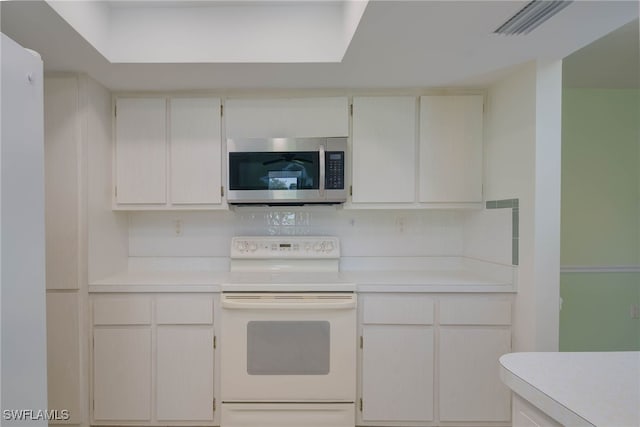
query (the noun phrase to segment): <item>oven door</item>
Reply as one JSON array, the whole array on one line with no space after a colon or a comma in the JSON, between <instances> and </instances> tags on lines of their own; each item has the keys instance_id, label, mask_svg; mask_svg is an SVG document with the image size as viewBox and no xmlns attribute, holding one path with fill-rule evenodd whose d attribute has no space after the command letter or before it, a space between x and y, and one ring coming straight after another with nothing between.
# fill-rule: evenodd
<instances>
[{"instance_id":1,"label":"oven door","mask_svg":"<svg viewBox=\"0 0 640 427\"><path fill-rule=\"evenodd\" d=\"M356 295L349 293L336 294L320 293L315 294L307 293L230 293L222 295L221 340L221 394L223 403L246 402L354 402L356 391Z\"/></svg>"}]
</instances>

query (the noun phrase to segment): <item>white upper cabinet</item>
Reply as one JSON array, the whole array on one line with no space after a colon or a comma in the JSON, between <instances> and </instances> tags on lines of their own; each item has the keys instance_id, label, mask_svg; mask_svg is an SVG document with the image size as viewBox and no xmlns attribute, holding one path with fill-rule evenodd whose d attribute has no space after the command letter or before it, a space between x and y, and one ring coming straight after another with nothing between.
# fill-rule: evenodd
<instances>
[{"instance_id":1,"label":"white upper cabinet","mask_svg":"<svg viewBox=\"0 0 640 427\"><path fill-rule=\"evenodd\" d=\"M349 132L348 99L344 97L318 97L314 98L227 99L225 105L226 138L285 137L326 137L347 136Z\"/></svg>"},{"instance_id":2,"label":"white upper cabinet","mask_svg":"<svg viewBox=\"0 0 640 427\"><path fill-rule=\"evenodd\" d=\"M416 165L416 98L411 96L383 96L378 97L353 97L352 149L352 200L353 204L366 203L410 203L415 201Z\"/></svg>"},{"instance_id":3,"label":"white upper cabinet","mask_svg":"<svg viewBox=\"0 0 640 427\"><path fill-rule=\"evenodd\" d=\"M221 170L222 158L220 108L220 98L175 98L170 100L170 160L171 200L173 204L221 204Z\"/></svg>"},{"instance_id":4,"label":"white upper cabinet","mask_svg":"<svg viewBox=\"0 0 640 427\"><path fill-rule=\"evenodd\" d=\"M116 198L116 204L163 204L167 202L166 193L167 170L166 165L166 100L162 98L119 98L116 103L117 114L116 121L116 146L115 150Z\"/></svg>"},{"instance_id":5,"label":"white upper cabinet","mask_svg":"<svg viewBox=\"0 0 640 427\"><path fill-rule=\"evenodd\" d=\"M158 210L175 209L210 209L222 207L222 155L221 98L196 97L190 98L156 98L120 98L116 99L115 198L114 209Z\"/></svg>"},{"instance_id":6,"label":"white upper cabinet","mask_svg":"<svg viewBox=\"0 0 640 427\"><path fill-rule=\"evenodd\" d=\"M420 158L419 201L429 203L451 203L482 202L483 106L483 95L448 95L446 96L420 96Z\"/></svg>"}]
</instances>

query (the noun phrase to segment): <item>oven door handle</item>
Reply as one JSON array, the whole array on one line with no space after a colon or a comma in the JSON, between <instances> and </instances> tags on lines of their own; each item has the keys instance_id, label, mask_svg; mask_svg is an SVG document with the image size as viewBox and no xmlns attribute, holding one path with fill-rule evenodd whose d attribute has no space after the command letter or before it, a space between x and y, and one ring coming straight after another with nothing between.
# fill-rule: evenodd
<instances>
[{"instance_id":1,"label":"oven door handle","mask_svg":"<svg viewBox=\"0 0 640 427\"><path fill-rule=\"evenodd\" d=\"M327 310L348 309L352 309L356 307L356 299L340 301L306 302L290 302L268 301L257 301L237 300L223 299L222 302L222 307L228 309L237 309L270 310L276 309L283 310Z\"/></svg>"}]
</instances>

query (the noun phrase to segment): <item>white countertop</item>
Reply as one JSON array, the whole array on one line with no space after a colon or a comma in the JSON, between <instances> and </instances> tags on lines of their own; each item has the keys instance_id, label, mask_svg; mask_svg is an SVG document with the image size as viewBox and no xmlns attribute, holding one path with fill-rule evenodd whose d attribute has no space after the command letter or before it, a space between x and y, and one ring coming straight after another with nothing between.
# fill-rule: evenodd
<instances>
[{"instance_id":1,"label":"white countertop","mask_svg":"<svg viewBox=\"0 0 640 427\"><path fill-rule=\"evenodd\" d=\"M500 374L503 382L519 395L562 424L569 426L628 427L640 427L640 352L592 352L572 353L555 352L551 353L512 353L500 357Z\"/></svg>"},{"instance_id":2,"label":"white countertop","mask_svg":"<svg viewBox=\"0 0 640 427\"><path fill-rule=\"evenodd\" d=\"M260 273L197 271L171 271L125 272L91 283L89 288L90 292L216 292L233 290L235 285L237 290L242 291L253 285L259 284L274 285L283 285L298 284L302 285L325 284L333 285L331 290L342 290L364 292L514 292L512 284L488 279L468 271L381 271L326 273Z\"/></svg>"}]
</instances>

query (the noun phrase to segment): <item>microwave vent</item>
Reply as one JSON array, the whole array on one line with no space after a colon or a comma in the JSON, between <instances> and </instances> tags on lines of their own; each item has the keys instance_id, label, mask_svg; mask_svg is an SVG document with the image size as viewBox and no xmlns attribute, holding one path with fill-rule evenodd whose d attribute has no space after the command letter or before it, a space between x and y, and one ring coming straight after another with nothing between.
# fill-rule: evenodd
<instances>
[{"instance_id":1,"label":"microwave vent","mask_svg":"<svg viewBox=\"0 0 640 427\"><path fill-rule=\"evenodd\" d=\"M534 0L530 2L493 32L496 34L511 35L522 35L527 34L571 4L573 0Z\"/></svg>"}]
</instances>

